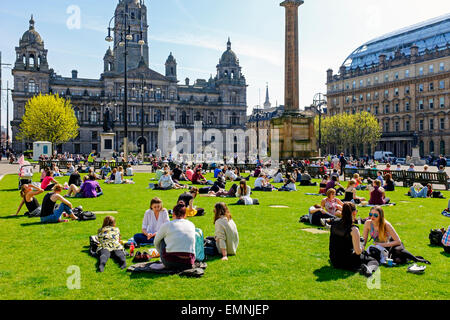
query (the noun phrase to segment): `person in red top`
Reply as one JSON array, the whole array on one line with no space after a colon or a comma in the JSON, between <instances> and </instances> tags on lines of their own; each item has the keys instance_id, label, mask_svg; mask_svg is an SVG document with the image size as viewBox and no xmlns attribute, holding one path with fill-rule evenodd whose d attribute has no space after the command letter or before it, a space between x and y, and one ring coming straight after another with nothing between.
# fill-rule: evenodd
<instances>
[{"instance_id":1,"label":"person in red top","mask_svg":"<svg viewBox=\"0 0 450 320\"><path fill-rule=\"evenodd\" d=\"M58 183L53 177L53 172L50 170L46 170L46 175L41 183L41 189L43 189L45 191L50 191ZM51 183L52 182L54 183Z\"/></svg>"},{"instance_id":2,"label":"person in red top","mask_svg":"<svg viewBox=\"0 0 450 320\"><path fill-rule=\"evenodd\" d=\"M192 177L192 183L194 184L198 184L203 185L207 184L207 182L206 178L202 175L201 170L202 169L197 168L195 172Z\"/></svg>"},{"instance_id":3,"label":"person in red top","mask_svg":"<svg viewBox=\"0 0 450 320\"><path fill-rule=\"evenodd\" d=\"M186 176L191 182L194 174L193 170L192 170L189 165L186 170Z\"/></svg>"}]
</instances>

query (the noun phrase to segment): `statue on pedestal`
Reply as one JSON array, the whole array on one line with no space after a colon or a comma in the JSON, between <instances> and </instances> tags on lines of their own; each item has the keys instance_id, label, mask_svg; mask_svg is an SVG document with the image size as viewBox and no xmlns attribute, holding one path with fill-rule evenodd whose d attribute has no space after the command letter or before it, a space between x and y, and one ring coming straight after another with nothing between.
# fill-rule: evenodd
<instances>
[{"instance_id":1,"label":"statue on pedestal","mask_svg":"<svg viewBox=\"0 0 450 320\"><path fill-rule=\"evenodd\" d=\"M103 118L103 129L105 133L109 132L114 130L114 122L112 118L110 109L107 107L104 113Z\"/></svg>"}]
</instances>

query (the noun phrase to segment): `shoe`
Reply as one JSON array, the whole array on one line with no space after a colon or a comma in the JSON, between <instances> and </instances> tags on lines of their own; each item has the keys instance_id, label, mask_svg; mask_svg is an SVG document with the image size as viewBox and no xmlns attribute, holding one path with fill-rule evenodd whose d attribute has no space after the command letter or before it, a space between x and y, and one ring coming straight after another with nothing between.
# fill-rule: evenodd
<instances>
[{"instance_id":1,"label":"shoe","mask_svg":"<svg viewBox=\"0 0 450 320\"><path fill-rule=\"evenodd\" d=\"M321 225L325 227L326 225L326 219L320 219Z\"/></svg>"},{"instance_id":2,"label":"shoe","mask_svg":"<svg viewBox=\"0 0 450 320\"><path fill-rule=\"evenodd\" d=\"M329 230L331 229L331 225L327 223L326 223L324 227Z\"/></svg>"},{"instance_id":3,"label":"shoe","mask_svg":"<svg viewBox=\"0 0 450 320\"><path fill-rule=\"evenodd\" d=\"M360 274L366 276L366 277L370 277L372 276L372 272L369 269L367 265L363 264L360 269Z\"/></svg>"}]
</instances>

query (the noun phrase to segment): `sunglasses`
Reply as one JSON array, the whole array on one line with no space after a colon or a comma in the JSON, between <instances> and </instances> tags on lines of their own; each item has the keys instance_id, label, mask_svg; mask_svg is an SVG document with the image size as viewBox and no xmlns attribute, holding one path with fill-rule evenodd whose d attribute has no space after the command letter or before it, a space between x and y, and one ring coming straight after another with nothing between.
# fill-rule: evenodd
<instances>
[{"instance_id":1,"label":"sunglasses","mask_svg":"<svg viewBox=\"0 0 450 320\"><path fill-rule=\"evenodd\" d=\"M369 217L373 217L372 216L376 218L378 218L379 214L378 216L378 213L373 213L375 214L369 213Z\"/></svg>"}]
</instances>

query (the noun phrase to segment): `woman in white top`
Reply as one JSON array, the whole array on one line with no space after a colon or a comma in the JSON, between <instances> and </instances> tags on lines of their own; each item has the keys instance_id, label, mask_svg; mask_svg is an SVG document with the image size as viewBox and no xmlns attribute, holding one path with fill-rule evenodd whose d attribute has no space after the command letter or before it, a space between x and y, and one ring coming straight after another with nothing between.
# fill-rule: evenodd
<instances>
[{"instance_id":1,"label":"woman in white top","mask_svg":"<svg viewBox=\"0 0 450 320\"><path fill-rule=\"evenodd\" d=\"M247 181L244 179L242 180L241 180L239 185L237 189L236 195L239 199L238 204L252 205L253 204L253 200L250 196L251 192L251 187L247 185Z\"/></svg>"},{"instance_id":2,"label":"woman in white top","mask_svg":"<svg viewBox=\"0 0 450 320\"><path fill-rule=\"evenodd\" d=\"M134 184L134 181L130 180L122 179L124 174L124 170L122 166L119 166L119 167L115 175L115 184Z\"/></svg>"},{"instance_id":3,"label":"woman in white top","mask_svg":"<svg viewBox=\"0 0 450 320\"><path fill-rule=\"evenodd\" d=\"M179 270L191 269L195 261L195 225L190 221L186 219L186 207L182 204L177 204L173 210L173 220L161 226L160 230L156 234L154 242L156 248L160 254L161 261L164 265L166 269Z\"/></svg>"},{"instance_id":4,"label":"woman in white top","mask_svg":"<svg viewBox=\"0 0 450 320\"><path fill-rule=\"evenodd\" d=\"M153 244L156 233L160 230L161 226L170 221L169 216L167 209L163 208L163 204L162 200L156 197L151 200L150 205L150 209L146 211L144 217L142 227L142 233L134 234L134 239L136 243L140 245L145 244Z\"/></svg>"},{"instance_id":5,"label":"woman in white top","mask_svg":"<svg viewBox=\"0 0 450 320\"><path fill-rule=\"evenodd\" d=\"M169 169L166 169L163 176L162 175L158 182L158 190L164 190L177 189L181 189L185 187L186 186L183 186L174 182L170 174L170 173Z\"/></svg>"},{"instance_id":6,"label":"woman in white top","mask_svg":"<svg viewBox=\"0 0 450 320\"><path fill-rule=\"evenodd\" d=\"M282 183L283 181L283 176L280 168L273 179L273 182L276 183Z\"/></svg>"},{"instance_id":7,"label":"woman in white top","mask_svg":"<svg viewBox=\"0 0 450 320\"><path fill-rule=\"evenodd\" d=\"M228 260L227 255L235 255L239 242L239 237L236 225L232 218L228 208L225 203L221 202L215 205L214 210L215 237L208 237L205 247L205 253L212 255L221 254L223 261Z\"/></svg>"}]
</instances>

